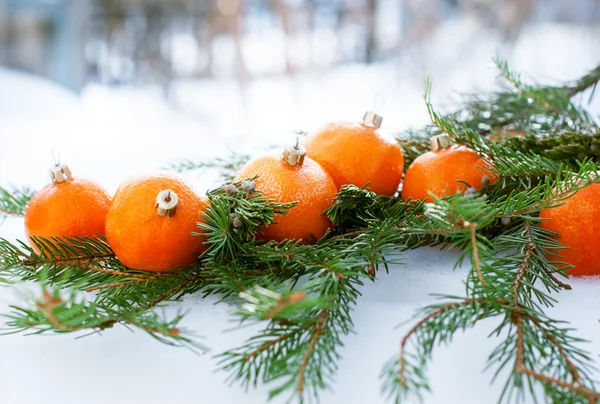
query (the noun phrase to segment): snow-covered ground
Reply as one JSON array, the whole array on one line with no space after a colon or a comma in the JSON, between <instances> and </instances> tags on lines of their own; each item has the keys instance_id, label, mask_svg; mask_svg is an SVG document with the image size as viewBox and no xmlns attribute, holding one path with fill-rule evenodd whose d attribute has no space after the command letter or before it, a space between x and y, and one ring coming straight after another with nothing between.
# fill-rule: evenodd
<instances>
[{"instance_id":1,"label":"snow-covered ground","mask_svg":"<svg viewBox=\"0 0 600 404\"><path fill-rule=\"evenodd\" d=\"M111 89L90 85L77 97L42 80L16 72L0 70L0 185L41 187L48 182L47 168L52 164L52 149L60 149L62 161L69 164L75 175L96 179L113 192L123 179L136 174L152 172L183 157L200 158L223 155L230 148L240 151L257 150L293 141L295 130L309 130L334 119L356 120L374 104L377 93L386 100L381 110L386 130L397 131L428 122L421 96L425 76L433 78L435 100L446 102L460 92L493 88L496 71L491 67L490 58L498 50L493 37L473 33L474 27L447 25L430 44L398 61L370 67L352 66L294 77L261 79L250 84L243 103L236 83L211 81L175 84L168 104L152 89ZM235 330L227 305L215 305L215 299L190 296L181 304L164 310L190 309L184 325L202 335L212 351L202 356L161 345L144 334L119 328L79 340L70 335L38 337L17 335L0 337L0 404L62 403L66 404L127 403L266 403L267 387L246 392L237 386L226 386L224 373L215 373L216 361L213 355L240 344L252 333L252 329ZM338 378L331 391L322 393L321 403L382 403L378 374L384 362L398 351L401 336L410 324L394 328L412 316L417 308L432 302L431 293L462 294L466 268L452 270L457 254L428 249L408 253L404 265L392 267L389 275L380 274L378 281L363 288L363 295L354 314L356 334L346 337ZM449 347L439 347L430 369L433 393L425 396L425 403L495 403L500 394L503 379L490 386L492 372L483 372L487 356L498 341L488 337L496 322L490 321L456 338ZM588 30L550 25L528 29L513 49L500 49L516 68L547 82L576 78L599 62L600 36ZM600 279L572 279L573 291L561 293L551 315L570 322L580 336L591 341L587 348L593 357L600 355ZM0 224L0 237L24 238L22 220L11 218ZM9 304L26 291L21 286L0 289L0 313L7 313ZM200 190L215 186L214 175L188 176ZM596 114L600 109L597 102L591 107Z\"/></svg>"}]
</instances>

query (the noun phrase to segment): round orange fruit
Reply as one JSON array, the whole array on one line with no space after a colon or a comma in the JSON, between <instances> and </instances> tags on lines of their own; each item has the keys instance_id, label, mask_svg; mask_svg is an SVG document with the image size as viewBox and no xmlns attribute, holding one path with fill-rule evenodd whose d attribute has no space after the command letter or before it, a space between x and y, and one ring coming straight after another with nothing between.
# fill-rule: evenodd
<instances>
[{"instance_id":1,"label":"round orange fruit","mask_svg":"<svg viewBox=\"0 0 600 404\"><path fill-rule=\"evenodd\" d=\"M569 264L572 268L567 269L567 273L573 276L600 275L600 224L597 219L600 214L600 184L592 184L580 190L561 205L540 211L540 218L549 219L540 222L540 227L557 233L556 239L566 248L557 250L554 254L550 255L551 259Z\"/></svg>"},{"instance_id":2,"label":"round orange fruit","mask_svg":"<svg viewBox=\"0 0 600 404\"><path fill-rule=\"evenodd\" d=\"M453 146L425 153L416 158L406 171L402 189L402 200L412 199L425 200L432 203L433 199L429 194L430 193L438 197L442 197L466 192L470 187L479 190L487 184L491 184L497 180L497 176L491 171L491 167L486 159L470 148L463 146Z\"/></svg>"},{"instance_id":3,"label":"round orange fruit","mask_svg":"<svg viewBox=\"0 0 600 404\"><path fill-rule=\"evenodd\" d=\"M132 269L155 272L161 272L193 264L207 247L203 244L206 237L191 235L198 230L197 223L202 220L201 212L205 209L207 200L201 197L181 178L172 174L161 174L152 176L135 177L127 180L121 184L115 194L106 218L106 237L118 259L126 266Z\"/></svg>"},{"instance_id":4,"label":"round orange fruit","mask_svg":"<svg viewBox=\"0 0 600 404\"><path fill-rule=\"evenodd\" d=\"M397 192L402 176L404 164L404 158L399 144L379 129L378 125L369 125L365 123L337 122L327 125L310 136L303 143L307 151L307 156L319 163L330 175L338 189L347 184L352 184L361 188L365 186L376 194L392 196Z\"/></svg>"},{"instance_id":5,"label":"round orange fruit","mask_svg":"<svg viewBox=\"0 0 600 404\"><path fill-rule=\"evenodd\" d=\"M28 204L25 215L25 230L30 244L37 250L32 242L31 237L35 236L44 238L59 237L94 237L105 233L105 218L110 205L110 197L102 187L96 183L88 180L76 178L69 178L59 182L55 182L44 187L33 196Z\"/></svg>"},{"instance_id":6,"label":"round orange fruit","mask_svg":"<svg viewBox=\"0 0 600 404\"><path fill-rule=\"evenodd\" d=\"M332 225L327 216L323 213L331 204L337 193L337 189L332 179L318 163L307 157L302 156L298 162L292 160L292 164L279 154L272 154L256 158L248 162L240 171L234 180L236 182L255 177L256 189L262 192L265 197L281 203L297 202L296 206L290 209L288 215L276 215L273 223L263 228L262 233L257 236L265 240L281 241L285 239L300 240L307 242L312 242L321 238Z\"/></svg>"}]
</instances>

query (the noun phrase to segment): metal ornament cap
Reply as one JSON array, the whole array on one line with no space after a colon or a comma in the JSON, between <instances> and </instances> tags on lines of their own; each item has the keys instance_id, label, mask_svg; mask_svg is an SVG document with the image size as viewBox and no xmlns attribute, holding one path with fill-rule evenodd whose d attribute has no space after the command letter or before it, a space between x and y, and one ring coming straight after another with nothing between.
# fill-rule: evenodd
<instances>
[{"instance_id":1,"label":"metal ornament cap","mask_svg":"<svg viewBox=\"0 0 600 404\"><path fill-rule=\"evenodd\" d=\"M161 216L171 217L175 215L178 202L178 197L176 193L170 190L162 190L157 196L155 202L155 208L157 209L157 213Z\"/></svg>"},{"instance_id":2,"label":"metal ornament cap","mask_svg":"<svg viewBox=\"0 0 600 404\"><path fill-rule=\"evenodd\" d=\"M451 146L451 142L448 136L446 135L435 135L437 136L433 136L430 140L430 143L431 151L435 152L436 151L447 148Z\"/></svg>"},{"instance_id":3,"label":"metal ornament cap","mask_svg":"<svg viewBox=\"0 0 600 404\"><path fill-rule=\"evenodd\" d=\"M282 159L286 162L291 166L300 166L303 164L306 152L306 150L302 145L297 144L294 146L290 146L285 148L284 153L283 151Z\"/></svg>"},{"instance_id":4,"label":"metal ornament cap","mask_svg":"<svg viewBox=\"0 0 600 404\"><path fill-rule=\"evenodd\" d=\"M73 177L69 168L66 164L61 164L53 166L49 169L51 178L54 183L62 183Z\"/></svg>"},{"instance_id":5,"label":"metal ornament cap","mask_svg":"<svg viewBox=\"0 0 600 404\"><path fill-rule=\"evenodd\" d=\"M383 117L374 112L370 111L366 111L363 117L363 124L369 126L375 127L376 128L380 128L382 123Z\"/></svg>"}]
</instances>

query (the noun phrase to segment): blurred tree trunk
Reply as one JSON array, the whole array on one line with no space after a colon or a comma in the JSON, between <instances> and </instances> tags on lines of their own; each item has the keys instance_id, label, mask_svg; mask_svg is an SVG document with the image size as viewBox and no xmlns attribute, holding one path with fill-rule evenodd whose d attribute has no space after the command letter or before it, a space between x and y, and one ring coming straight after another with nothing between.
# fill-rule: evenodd
<instances>
[{"instance_id":1,"label":"blurred tree trunk","mask_svg":"<svg viewBox=\"0 0 600 404\"><path fill-rule=\"evenodd\" d=\"M375 60L377 52L377 12L378 0L367 0L367 6L366 25L367 29L365 41L365 62L369 64L373 63Z\"/></svg>"}]
</instances>

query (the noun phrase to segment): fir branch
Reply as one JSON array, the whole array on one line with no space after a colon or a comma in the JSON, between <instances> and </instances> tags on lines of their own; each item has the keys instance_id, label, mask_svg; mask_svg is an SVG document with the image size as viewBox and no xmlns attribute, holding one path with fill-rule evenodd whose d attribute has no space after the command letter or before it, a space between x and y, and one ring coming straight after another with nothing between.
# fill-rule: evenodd
<instances>
[{"instance_id":1,"label":"fir branch","mask_svg":"<svg viewBox=\"0 0 600 404\"><path fill-rule=\"evenodd\" d=\"M241 320L268 321L267 325L260 334L247 341L243 346L224 353L222 367L236 380L247 386L269 381L282 380L280 385L271 391L271 397L287 391L292 392L300 400L328 386L334 376L342 337L352 331L351 311L360 296L356 287L362 284L362 279L370 279L369 271L370 263L365 257L387 255L395 249L401 232L397 227L388 224L383 228L376 226L369 231L352 238L338 237L319 243L317 247L290 244L270 244L259 246L246 259L254 258L254 267L276 269L287 275L270 277L269 289L256 286L241 294L249 303L244 304L238 314Z\"/></svg>"},{"instance_id":2,"label":"fir branch","mask_svg":"<svg viewBox=\"0 0 600 404\"><path fill-rule=\"evenodd\" d=\"M175 171L181 173L191 171L200 171L212 169L217 171L221 180L224 182L231 182L240 168L250 160L250 155L232 151L228 157L218 157L202 161L194 161L187 159L185 159L179 162L168 164L164 169Z\"/></svg>"},{"instance_id":3,"label":"fir branch","mask_svg":"<svg viewBox=\"0 0 600 404\"><path fill-rule=\"evenodd\" d=\"M384 389L396 402L400 402L410 394L420 394L420 390L428 390L428 385L423 373L435 345L445 342L457 331L472 327L481 319L502 316L509 320L503 322L497 332L506 327L514 327L517 334L516 338L506 340L490 357L490 363L497 362L506 365L509 356L516 352L527 352L526 359L517 355L513 375L524 375L542 383L549 398L564 397L565 391L590 400L600 397L594 390L592 380L586 370L589 363L587 357L571 345L577 341L547 321L541 311L540 304L547 306L554 304L552 298L534 286L537 279L549 291L557 291L564 286L548 273L565 272L547 259L545 251L559 248L558 243L551 241L546 231L532 224L530 219L494 239L494 249L490 248L491 243L482 236L476 240L477 249L470 248L472 270L477 276L469 275L468 295L460 301L425 308L425 315L402 339L399 359L388 362L382 374L385 381ZM545 373L547 365L532 357L536 344L543 344L544 339L552 344L553 366L564 370L559 379ZM434 220L439 221L455 216L450 210L461 211L454 206L461 204L461 198L470 203L469 197L453 197L451 203L447 204L442 200L435 202L440 208L432 210ZM406 349L407 342L413 335L416 339L416 361L410 361ZM521 392L522 382L515 376L510 377L511 386ZM481 268L477 268L475 254L480 254ZM456 221L449 221L444 228L455 227ZM512 300L507 300L507 290L512 291ZM519 333L527 333L527 339L519 338ZM575 378L573 370L576 366L579 370ZM485 287L493 283L494 289ZM510 348L511 341L515 344L514 349ZM494 211L488 211L487 218ZM554 267L554 272L546 269ZM527 329L526 324L534 325ZM585 377L579 375L585 371Z\"/></svg>"},{"instance_id":4,"label":"fir branch","mask_svg":"<svg viewBox=\"0 0 600 404\"><path fill-rule=\"evenodd\" d=\"M404 170L406 171L412 162L419 156L431 150L430 139L433 135L433 134L428 126L424 131L417 131L409 130L401 134L394 135L401 148L402 148L404 160Z\"/></svg>"},{"instance_id":5,"label":"fir branch","mask_svg":"<svg viewBox=\"0 0 600 404\"><path fill-rule=\"evenodd\" d=\"M305 387L305 379L307 368L309 361L315 350L316 345L324 330L325 326L325 319L328 314L328 310L321 310L318 316L314 327L312 331L312 337L309 344L307 349L302 359L298 373L298 379L296 387L296 391L301 395L304 393Z\"/></svg>"},{"instance_id":6,"label":"fir branch","mask_svg":"<svg viewBox=\"0 0 600 404\"><path fill-rule=\"evenodd\" d=\"M112 327L117 324L131 325L144 331L154 338L166 344L176 346L184 346L194 350L196 349L205 350L206 348L195 341L193 335L181 329L178 325L183 316L178 315L172 320L163 319L156 314L131 308L128 312L122 310L127 304L122 302L114 306L100 304L96 302L89 302L80 298L76 294L72 294L66 300L62 298L57 290L51 291L43 287L41 299L35 302L33 310L17 306L11 306L13 312L5 316L10 320L6 324L10 334L33 330L36 335L49 332L66 333L78 332L86 330L101 331Z\"/></svg>"},{"instance_id":7,"label":"fir branch","mask_svg":"<svg viewBox=\"0 0 600 404\"><path fill-rule=\"evenodd\" d=\"M208 193L207 195L211 203L207 210L202 215L205 221L199 223L200 234L205 234L208 240L209 247L205 254L214 258L221 263L226 259L234 259L239 251L244 251L246 243L253 241L262 227L275 222L276 215L286 215L289 209L295 206L296 202L288 203L280 203L274 202L263 196L261 192L254 189L255 185L252 179L224 186Z\"/></svg>"},{"instance_id":8,"label":"fir branch","mask_svg":"<svg viewBox=\"0 0 600 404\"><path fill-rule=\"evenodd\" d=\"M594 89L599 77L600 67L596 68L573 84L552 86L533 86L524 84L520 76L510 70L507 63L499 58L494 59L503 76L512 87L489 94L478 94L465 96L462 100L460 109L442 117L455 121L462 127L509 146L514 150L538 153L555 161L568 162L571 166L576 167L576 160L582 161L584 158L597 157L595 142L598 132L598 126L587 112L571 100L574 96L590 88ZM429 150L429 137L440 133L440 129L434 126L428 126L418 131L409 131L397 137L405 153L405 163L406 167L419 155Z\"/></svg>"},{"instance_id":9,"label":"fir branch","mask_svg":"<svg viewBox=\"0 0 600 404\"><path fill-rule=\"evenodd\" d=\"M565 96L561 97L562 94L555 94L555 97L548 97L548 88L537 88L524 84L520 76L514 72L510 70L506 61L497 57L493 59L496 66L511 85L530 101L534 102L546 110L554 114L561 114L566 108L565 102L568 102L569 98ZM560 87L553 89L557 92L560 91Z\"/></svg>"},{"instance_id":10,"label":"fir branch","mask_svg":"<svg viewBox=\"0 0 600 404\"><path fill-rule=\"evenodd\" d=\"M0 274L7 274L10 281L35 281L54 288L52 295L45 286L41 299L35 303L35 310L14 306L12 314L8 316L12 321L7 324L12 333L34 328L41 332L53 331L60 332L75 332L88 329L103 330L119 323L132 325L142 329L160 341L170 344L201 347L192 338L180 335L176 324L182 316L177 316L175 320L165 321L148 310L167 299L171 299L186 287L194 273L187 271L173 271L162 275L129 270L120 263L104 239L83 237L42 239L35 236L32 240L36 249L20 242L16 246L5 240L0 239ZM76 291L96 291L97 295L92 301L82 300ZM69 288L71 292L66 300L59 297L59 288Z\"/></svg>"},{"instance_id":11,"label":"fir branch","mask_svg":"<svg viewBox=\"0 0 600 404\"><path fill-rule=\"evenodd\" d=\"M31 237L34 248L20 241L15 244L0 238L0 272L14 281L31 281L48 282L52 285L74 288L78 290L83 290L127 282L140 281L140 283L159 279L168 275L156 274L130 270L121 264L104 238L79 237L67 238L60 238L56 237L49 239L38 237Z\"/></svg>"},{"instance_id":12,"label":"fir branch","mask_svg":"<svg viewBox=\"0 0 600 404\"><path fill-rule=\"evenodd\" d=\"M501 369L514 357L513 371L502 398L511 397L513 391L522 398L526 383L534 396L532 380L542 384L547 398L561 403L568 397L568 402L596 402L599 397L589 373L590 367L589 357L573 345L580 342L543 315L542 308L555 303L548 293L569 287L555 277L554 273L565 275L565 268L549 260L546 254L562 247L534 222L539 220L535 215L542 209L556 205L584 186L597 182L597 166L591 161L577 162L578 170L573 172L566 166L533 154L501 146L482 137L467 125L461 125L454 118L437 114L429 101L430 85L427 81L425 99L432 122L439 132L449 134L456 142L469 145L491 161L501 180L490 196L491 200L480 199L479 218L467 219L470 209L465 209L472 201L472 196L457 196L438 200L424 211L444 238L454 237L453 246L462 244L464 249L456 265L461 264L466 254L470 256L472 269L468 278L466 297L459 301L425 308L423 317L402 339L399 358L389 361L383 370L384 389L395 402L401 402L411 394L419 394L429 388L424 372L435 345L448 341L456 331L472 327L482 318L505 317L496 334L507 328L513 331L490 356L490 363L500 363ZM522 84L519 77L509 72L506 66L502 65L505 74L524 97L535 98L534 102L551 114L566 114L570 119L588 123L587 116L574 109L559 89L536 89ZM477 228L484 229L492 224L494 217L518 217L518 221L491 240L475 233ZM416 354L408 354L405 347L412 336L416 339ZM465 235L461 235L461 228L471 229L471 242L465 245ZM541 361L537 358L548 356L547 342L551 347L548 361ZM545 288L545 292L536 286L536 280ZM505 297L512 294L511 301Z\"/></svg>"},{"instance_id":13,"label":"fir branch","mask_svg":"<svg viewBox=\"0 0 600 404\"><path fill-rule=\"evenodd\" d=\"M597 66L585 75L574 82L573 84L565 86L566 91L569 96L574 96L587 90L591 88L593 92L590 94L590 98L592 97L599 81L600 81L600 66Z\"/></svg>"},{"instance_id":14,"label":"fir branch","mask_svg":"<svg viewBox=\"0 0 600 404\"><path fill-rule=\"evenodd\" d=\"M8 216L24 216L29 201L35 192L28 188L8 190L4 188L0 187L0 220Z\"/></svg>"},{"instance_id":15,"label":"fir branch","mask_svg":"<svg viewBox=\"0 0 600 404\"><path fill-rule=\"evenodd\" d=\"M530 134L523 137L508 137L497 140L500 144L508 147L514 150L527 150L536 154L542 157L567 164L570 168L577 169L579 162L590 159L597 160L600 156L600 131L596 130L595 133L582 133L567 131L549 136L537 136Z\"/></svg>"}]
</instances>

